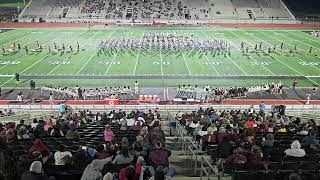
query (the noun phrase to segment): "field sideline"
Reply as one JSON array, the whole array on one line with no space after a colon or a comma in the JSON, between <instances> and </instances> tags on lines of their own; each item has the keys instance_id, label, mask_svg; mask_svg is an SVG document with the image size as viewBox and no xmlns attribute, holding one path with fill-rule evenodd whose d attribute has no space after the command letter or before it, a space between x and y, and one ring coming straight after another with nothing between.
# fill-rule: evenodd
<instances>
[{"instance_id":1,"label":"field sideline","mask_svg":"<svg viewBox=\"0 0 320 180\"><path fill-rule=\"evenodd\" d=\"M15 82L12 76L16 72L20 73L23 79L36 79L37 85L51 84L56 85L73 86L77 85L89 87L100 87L112 85L132 85L135 79L139 80L141 85L146 86L160 87L175 86L179 84L196 84L200 85L209 84L217 86L246 85L252 85L260 83L283 81L288 87L294 77L300 80L300 86L308 87L320 84L320 40L303 31L309 30L281 29L211 29L189 28L184 29L132 28L91 29L81 28L18 28L0 33L0 45L7 49L15 42L20 43L22 47L22 51L0 56L0 86L9 87L15 86ZM217 55L209 53L195 52L141 51L140 50L111 52L97 56L96 49L98 41L110 38L130 37L136 39L140 39L144 32L174 32L181 33L192 33L200 39L217 38L225 39L231 43L231 55ZM263 42L263 49L277 45L278 50L274 53L267 55L261 52L256 53L252 52L247 55L242 54L239 49L242 40L251 52L254 44ZM59 47L63 42L66 47L72 46L75 48L78 41L82 50L77 54L72 55L68 53L48 54L48 45L52 48L54 41ZM45 47L45 51L26 55L23 47L36 48L36 40ZM297 43L297 53L290 54L286 51ZM282 52L278 49L282 41L285 44ZM312 45L313 49L313 54L306 53ZM28 86L28 82L26 81L19 86Z\"/></svg>"}]
</instances>

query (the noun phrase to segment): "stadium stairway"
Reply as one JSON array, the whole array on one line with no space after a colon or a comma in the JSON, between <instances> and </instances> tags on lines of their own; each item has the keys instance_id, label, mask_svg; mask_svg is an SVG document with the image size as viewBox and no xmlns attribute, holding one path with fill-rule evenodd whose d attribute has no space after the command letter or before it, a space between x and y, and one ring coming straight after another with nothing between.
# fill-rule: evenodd
<instances>
[{"instance_id":1,"label":"stadium stairway","mask_svg":"<svg viewBox=\"0 0 320 180\"><path fill-rule=\"evenodd\" d=\"M201 164L201 156L207 156L208 159L210 157L204 154L204 152L198 149L199 153L197 173L195 175L194 172L194 168L191 164L195 162L190 162L190 160L188 160L188 157L186 152L182 150L182 144L180 140L175 136L170 136L170 126L169 121L162 121L162 127L164 132L166 136L166 147L170 149L171 151L171 155L169 159L170 165L170 166L175 168L176 172L176 174L173 179L176 180L193 180L200 179L200 168L199 168ZM231 177L220 177L220 180L231 180ZM218 180L218 177L210 177L211 180ZM202 178L206 179L206 176Z\"/></svg>"}]
</instances>

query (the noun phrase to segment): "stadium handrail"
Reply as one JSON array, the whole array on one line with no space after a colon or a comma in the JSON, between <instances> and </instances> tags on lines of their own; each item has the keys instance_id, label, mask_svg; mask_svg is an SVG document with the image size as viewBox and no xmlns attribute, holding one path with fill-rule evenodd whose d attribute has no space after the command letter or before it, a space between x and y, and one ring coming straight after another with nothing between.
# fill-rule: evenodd
<instances>
[{"instance_id":1,"label":"stadium handrail","mask_svg":"<svg viewBox=\"0 0 320 180\"><path fill-rule=\"evenodd\" d=\"M219 180L220 178L219 173L218 173L216 168L212 166L210 162L204 157L202 155L201 159L200 174L200 180L202 180L202 176L203 178L205 173L205 176L209 179L210 179L211 174L212 176L211 172L215 173L213 174L215 177L216 175ZM208 169L206 169L205 165L208 166Z\"/></svg>"}]
</instances>

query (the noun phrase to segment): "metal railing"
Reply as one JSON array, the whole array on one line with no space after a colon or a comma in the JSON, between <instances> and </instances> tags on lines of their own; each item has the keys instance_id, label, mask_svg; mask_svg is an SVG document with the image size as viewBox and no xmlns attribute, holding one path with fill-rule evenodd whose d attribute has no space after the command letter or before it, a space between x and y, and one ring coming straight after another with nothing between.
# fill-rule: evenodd
<instances>
[{"instance_id":1,"label":"metal railing","mask_svg":"<svg viewBox=\"0 0 320 180\"><path fill-rule=\"evenodd\" d=\"M217 168L216 168L213 166L211 164L205 157L201 157L201 165L200 169L201 167L200 174L200 180L204 177L204 173L205 175L208 179L209 180L210 180L210 177L213 176L217 177L219 180L220 178Z\"/></svg>"},{"instance_id":2,"label":"metal railing","mask_svg":"<svg viewBox=\"0 0 320 180\"><path fill-rule=\"evenodd\" d=\"M102 110L106 111L111 110L120 110L118 109L127 110L142 110L157 109L160 111L164 112L168 111L172 112L185 111L191 111L199 109L200 107L205 108L213 108L217 110L242 110L249 109L252 105L213 105L209 104L189 105L162 105L154 104L132 105L87 105L81 104L83 105L68 105L71 109L78 110L98 110L96 111ZM29 105L0 105L0 110L5 109L15 109L21 111L51 111L59 109L59 105L50 105L33 104ZM320 105L306 105L303 104L299 105L286 105L286 111L320 111ZM271 110L271 105L266 105L266 109L267 111ZM254 109L259 109L259 105L253 105Z\"/></svg>"}]
</instances>

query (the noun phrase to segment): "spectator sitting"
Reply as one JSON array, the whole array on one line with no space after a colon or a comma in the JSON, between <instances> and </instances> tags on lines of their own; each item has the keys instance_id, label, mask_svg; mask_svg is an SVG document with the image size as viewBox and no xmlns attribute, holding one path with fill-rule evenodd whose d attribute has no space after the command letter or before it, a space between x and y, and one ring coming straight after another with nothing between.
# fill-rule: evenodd
<instances>
[{"instance_id":1,"label":"spectator sitting","mask_svg":"<svg viewBox=\"0 0 320 180\"><path fill-rule=\"evenodd\" d=\"M263 139L262 146L267 147L273 147L274 139L274 135L270 133L267 134L265 139Z\"/></svg>"},{"instance_id":2,"label":"spectator sitting","mask_svg":"<svg viewBox=\"0 0 320 180\"><path fill-rule=\"evenodd\" d=\"M100 160L96 160L98 159L92 161L91 164L88 165L84 171L82 176L81 179L82 180L93 180L102 179L103 176L102 175L101 170L103 169L104 165L111 161L112 159L112 157L108 157L108 158Z\"/></svg>"},{"instance_id":3,"label":"spectator sitting","mask_svg":"<svg viewBox=\"0 0 320 180\"><path fill-rule=\"evenodd\" d=\"M207 129L207 134L202 137L202 149L204 152L207 148L207 146L215 143L215 140L216 136L214 134L213 128L209 127Z\"/></svg>"},{"instance_id":4,"label":"spectator sitting","mask_svg":"<svg viewBox=\"0 0 320 180\"><path fill-rule=\"evenodd\" d=\"M219 155L218 158L220 158L225 159L231 155L232 155L233 151L233 146L231 142L230 141L230 136L226 136L223 140L218 146L217 148L218 154Z\"/></svg>"},{"instance_id":5,"label":"spectator sitting","mask_svg":"<svg viewBox=\"0 0 320 180\"><path fill-rule=\"evenodd\" d=\"M76 140L80 138L80 137L79 133L73 128L72 128L68 129L68 130L65 137L66 139L73 140L71 139Z\"/></svg>"},{"instance_id":6,"label":"spectator sitting","mask_svg":"<svg viewBox=\"0 0 320 180\"><path fill-rule=\"evenodd\" d=\"M300 157L304 157L306 154L304 150L299 148L301 148L300 142L297 140L295 140L291 145L291 149L284 150L286 151L284 152L286 156Z\"/></svg>"},{"instance_id":7,"label":"spectator sitting","mask_svg":"<svg viewBox=\"0 0 320 180\"><path fill-rule=\"evenodd\" d=\"M133 130L141 130L143 126L143 121L137 120L136 119L132 127Z\"/></svg>"},{"instance_id":8,"label":"spectator sitting","mask_svg":"<svg viewBox=\"0 0 320 180\"><path fill-rule=\"evenodd\" d=\"M285 133L287 132L287 130L284 124L280 124L282 125L279 127L281 127L278 131L278 132Z\"/></svg>"},{"instance_id":9,"label":"spectator sitting","mask_svg":"<svg viewBox=\"0 0 320 180\"><path fill-rule=\"evenodd\" d=\"M39 123L38 123L37 119L33 119L33 123L32 121L31 126L32 128L36 128L37 127Z\"/></svg>"},{"instance_id":10,"label":"spectator sitting","mask_svg":"<svg viewBox=\"0 0 320 180\"><path fill-rule=\"evenodd\" d=\"M36 152L41 153L42 157L44 158L49 156L50 154L50 152L48 148L44 145L40 139L36 139L33 144L33 145L29 150L29 154L38 153Z\"/></svg>"},{"instance_id":11,"label":"spectator sitting","mask_svg":"<svg viewBox=\"0 0 320 180\"><path fill-rule=\"evenodd\" d=\"M54 126L50 133L50 136L58 137L63 136L64 136L64 135L61 129L56 125L57 126Z\"/></svg>"},{"instance_id":12,"label":"spectator sitting","mask_svg":"<svg viewBox=\"0 0 320 180\"><path fill-rule=\"evenodd\" d=\"M17 138L20 139L29 139L29 135L26 134L27 131L25 126L21 126L18 130L17 134Z\"/></svg>"},{"instance_id":13,"label":"spectator sitting","mask_svg":"<svg viewBox=\"0 0 320 180\"><path fill-rule=\"evenodd\" d=\"M263 165L265 163L262 160L263 155L262 154L261 148L259 146L255 145L253 145L251 151L248 155L247 158L249 166L250 165L255 166L259 165Z\"/></svg>"},{"instance_id":14,"label":"spectator sitting","mask_svg":"<svg viewBox=\"0 0 320 180\"><path fill-rule=\"evenodd\" d=\"M231 155L226 159L225 158L225 163L228 164L245 164L247 163L247 159L246 156L243 155L243 149L241 147L237 147L239 148L235 149L233 154Z\"/></svg>"},{"instance_id":15,"label":"spectator sitting","mask_svg":"<svg viewBox=\"0 0 320 180\"><path fill-rule=\"evenodd\" d=\"M128 148L127 146L123 146L123 148L122 146L119 154L118 154L112 162L112 164L120 164L120 165L124 164L128 164L132 162L134 158L130 153L129 154Z\"/></svg>"},{"instance_id":16,"label":"spectator sitting","mask_svg":"<svg viewBox=\"0 0 320 180\"><path fill-rule=\"evenodd\" d=\"M138 135L137 138L136 143L135 141L132 145L132 148L134 152L134 156L136 157L140 156L144 156L144 157L146 156L146 152L144 151L143 142L143 137L140 135Z\"/></svg>"},{"instance_id":17,"label":"spectator sitting","mask_svg":"<svg viewBox=\"0 0 320 180\"><path fill-rule=\"evenodd\" d=\"M52 129L53 128L51 119L50 119L48 120L47 120L45 125L44 126L44 131L48 134L49 133L49 129Z\"/></svg>"},{"instance_id":18,"label":"spectator sitting","mask_svg":"<svg viewBox=\"0 0 320 180\"><path fill-rule=\"evenodd\" d=\"M216 136L217 142L220 143L222 142L224 137L227 135L225 127L221 127L220 126L219 131Z\"/></svg>"},{"instance_id":19,"label":"spectator sitting","mask_svg":"<svg viewBox=\"0 0 320 180\"><path fill-rule=\"evenodd\" d=\"M25 127L26 129L26 125L24 124L24 120L20 120L20 122L16 127L17 130L21 129L19 128L21 127Z\"/></svg>"},{"instance_id":20,"label":"spectator sitting","mask_svg":"<svg viewBox=\"0 0 320 180\"><path fill-rule=\"evenodd\" d=\"M310 131L309 134L309 136L306 136L306 137L302 139L302 146L318 145L319 145L319 140L317 140L315 135L313 131Z\"/></svg>"},{"instance_id":21,"label":"spectator sitting","mask_svg":"<svg viewBox=\"0 0 320 180\"><path fill-rule=\"evenodd\" d=\"M98 159L103 159L107 158L111 156L112 155L107 152L102 144L100 144L96 146L95 158Z\"/></svg>"},{"instance_id":22,"label":"spectator sitting","mask_svg":"<svg viewBox=\"0 0 320 180\"><path fill-rule=\"evenodd\" d=\"M163 167L161 166L157 167L157 168L153 177L149 178L149 180L171 180L172 178L171 176L167 176L165 175L165 171Z\"/></svg>"},{"instance_id":23,"label":"spectator sitting","mask_svg":"<svg viewBox=\"0 0 320 180\"><path fill-rule=\"evenodd\" d=\"M148 125L152 128L158 127L160 124L160 120L156 117L158 116L154 116L154 117L153 121Z\"/></svg>"},{"instance_id":24,"label":"spectator sitting","mask_svg":"<svg viewBox=\"0 0 320 180\"><path fill-rule=\"evenodd\" d=\"M58 148L54 155L55 163L55 165L65 165L68 160L72 157L72 155L69 151L65 151L65 146L64 146L60 144L59 146L58 144Z\"/></svg>"},{"instance_id":25,"label":"spectator sitting","mask_svg":"<svg viewBox=\"0 0 320 180\"><path fill-rule=\"evenodd\" d=\"M16 166L17 178L20 179L20 178L25 171L28 171L32 162L30 158L29 159L29 155L25 154L22 155L18 157L20 158L18 158Z\"/></svg>"},{"instance_id":26,"label":"spectator sitting","mask_svg":"<svg viewBox=\"0 0 320 180\"><path fill-rule=\"evenodd\" d=\"M126 116L124 116L119 122L120 126L121 124L120 130L127 130L128 126L127 128L127 123Z\"/></svg>"},{"instance_id":27,"label":"spectator sitting","mask_svg":"<svg viewBox=\"0 0 320 180\"><path fill-rule=\"evenodd\" d=\"M170 151L163 148L161 143L159 140L156 144L154 149L150 151L149 156L149 160L152 166L152 167L149 168L150 171L153 176L155 175L154 169L152 168L156 168L160 166L164 166L165 168L165 170L164 171L166 176L171 176L171 178L174 174L174 170L175 171L173 168L169 167L169 159L168 159L171 154L171 152Z\"/></svg>"},{"instance_id":28,"label":"spectator sitting","mask_svg":"<svg viewBox=\"0 0 320 180\"><path fill-rule=\"evenodd\" d=\"M111 127L109 124L105 126L104 135L104 140L107 142L111 142L113 140L114 136L114 134L112 130L111 131Z\"/></svg>"},{"instance_id":29,"label":"spectator sitting","mask_svg":"<svg viewBox=\"0 0 320 180\"><path fill-rule=\"evenodd\" d=\"M34 161L31 165L29 171L24 172L21 177L21 180L53 180L56 178L52 177L48 178L43 172L42 167L42 163L39 161Z\"/></svg>"}]
</instances>

